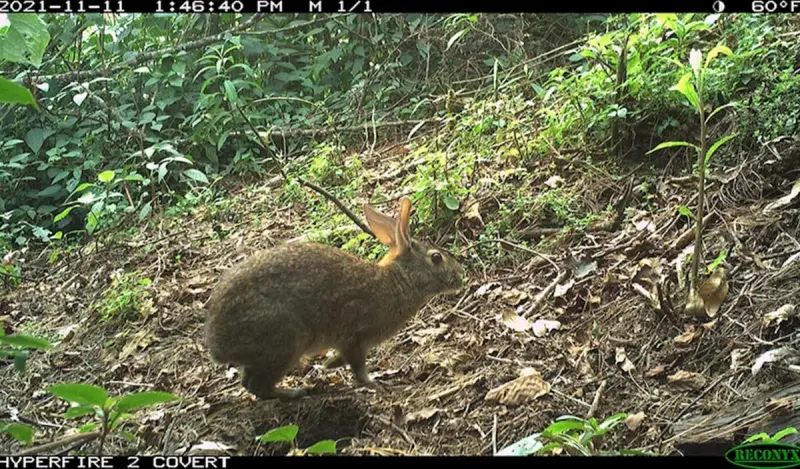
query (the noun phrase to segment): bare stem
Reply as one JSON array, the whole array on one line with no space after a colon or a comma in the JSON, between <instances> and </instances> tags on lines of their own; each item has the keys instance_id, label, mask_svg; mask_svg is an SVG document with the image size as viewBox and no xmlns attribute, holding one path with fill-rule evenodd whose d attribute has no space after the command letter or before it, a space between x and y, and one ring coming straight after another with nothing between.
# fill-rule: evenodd
<instances>
[{"instance_id":1,"label":"bare stem","mask_svg":"<svg viewBox=\"0 0 800 469\"><path fill-rule=\"evenodd\" d=\"M690 287L693 291L697 287L699 268L699 264L702 253L702 236L704 212L704 190L705 168L706 140L706 126L704 109L702 72L700 72L698 82L698 104L701 128L700 141L700 150L698 158L698 168L699 172L697 210L696 216L695 243L694 252L692 258L692 264L690 281L691 283Z\"/></svg>"}]
</instances>

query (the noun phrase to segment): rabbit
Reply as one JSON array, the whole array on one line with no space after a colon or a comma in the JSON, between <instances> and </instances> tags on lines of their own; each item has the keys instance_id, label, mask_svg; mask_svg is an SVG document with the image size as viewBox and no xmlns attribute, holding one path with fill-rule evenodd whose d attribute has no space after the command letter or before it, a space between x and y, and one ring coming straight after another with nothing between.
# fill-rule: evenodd
<instances>
[{"instance_id":1,"label":"rabbit","mask_svg":"<svg viewBox=\"0 0 800 469\"><path fill-rule=\"evenodd\" d=\"M329 370L348 364L357 382L370 389L385 390L368 375L365 358L370 350L395 334L435 295L459 293L464 282L464 270L454 256L436 246L413 239L409 233L410 200L402 198L399 220L386 215L365 204L363 208L368 223L379 241L391 249L378 263L369 262L335 247L313 243L288 243L260 252L228 271L219 282L208 302L204 340L214 363L241 366L241 384L259 399L294 399L308 395L309 388L277 388L277 383L298 364L301 357L334 349L337 353L324 364Z\"/></svg>"}]
</instances>

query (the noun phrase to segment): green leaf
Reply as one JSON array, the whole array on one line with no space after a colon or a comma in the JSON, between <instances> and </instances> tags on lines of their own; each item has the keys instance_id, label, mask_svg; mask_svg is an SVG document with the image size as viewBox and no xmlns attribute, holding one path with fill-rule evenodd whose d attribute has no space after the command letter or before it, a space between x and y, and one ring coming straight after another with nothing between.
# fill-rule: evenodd
<instances>
[{"instance_id":1,"label":"green leaf","mask_svg":"<svg viewBox=\"0 0 800 469\"><path fill-rule=\"evenodd\" d=\"M36 105L36 102L31 92L25 87L12 81L6 79L0 76L0 103L14 103L26 105Z\"/></svg>"},{"instance_id":2,"label":"green leaf","mask_svg":"<svg viewBox=\"0 0 800 469\"><path fill-rule=\"evenodd\" d=\"M90 405L97 406L102 408L105 404L108 398L108 393L101 387L79 383L51 385L47 390L58 397L67 401L77 403L81 405Z\"/></svg>"},{"instance_id":3,"label":"green leaf","mask_svg":"<svg viewBox=\"0 0 800 469\"><path fill-rule=\"evenodd\" d=\"M117 432L117 433L129 441L133 443L137 442L137 437L130 432L125 430L121 430Z\"/></svg>"},{"instance_id":4,"label":"green leaf","mask_svg":"<svg viewBox=\"0 0 800 469\"><path fill-rule=\"evenodd\" d=\"M70 407L65 414L65 418L70 419L80 417L86 415L95 413L95 407L82 405L80 406Z\"/></svg>"},{"instance_id":5,"label":"green leaf","mask_svg":"<svg viewBox=\"0 0 800 469\"><path fill-rule=\"evenodd\" d=\"M683 205L678 206L678 210L680 214L688 217L694 219L694 215L693 214L689 208Z\"/></svg>"},{"instance_id":6,"label":"green leaf","mask_svg":"<svg viewBox=\"0 0 800 469\"><path fill-rule=\"evenodd\" d=\"M67 216L74 208L74 206L69 206L71 207L68 207L64 210L54 217L53 223L57 223L58 222Z\"/></svg>"},{"instance_id":7,"label":"green leaf","mask_svg":"<svg viewBox=\"0 0 800 469\"><path fill-rule=\"evenodd\" d=\"M41 65L44 52L50 40L50 36L45 23L40 15L32 14L12 14L8 16L10 24L4 37L0 37L0 59L26 64L30 64L37 68Z\"/></svg>"},{"instance_id":8,"label":"green leaf","mask_svg":"<svg viewBox=\"0 0 800 469\"><path fill-rule=\"evenodd\" d=\"M458 210L459 206L459 201L455 198L451 196L443 196L443 201L446 207L451 210L454 211Z\"/></svg>"},{"instance_id":9,"label":"green leaf","mask_svg":"<svg viewBox=\"0 0 800 469\"><path fill-rule=\"evenodd\" d=\"M183 174L193 180L205 183L209 183L207 177L200 171L196 169L187 169L183 171Z\"/></svg>"},{"instance_id":10,"label":"green leaf","mask_svg":"<svg viewBox=\"0 0 800 469\"><path fill-rule=\"evenodd\" d=\"M238 94L236 89L234 85L231 81L225 80L223 84L224 86L225 93L227 100L234 104L238 102Z\"/></svg>"},{"instance_id":11,"label":"green leaf","mask_svg":"<svg viewBox=\"0 0 800 469\"><path fill-rule=\"evenodd\" d=\"M28 444L32 444L34 436L34 431L33 427L24 424L18 423L12 423L1 427L0 426L0 431L5 431L12 437L16 440Z\"/></svg>"},{"instance_id":12,"label":"green leaf","mask_svg":"<svg viewBox=\"0 0 800 469\"><path fill-rule=\"evenodd\" d=\"M552 423L547 429L542 432L545 435L551 435L564 433L570 430L580 429L584 429L586 427L586 423L581 421L573 420L564 420Z\"/></svg>"},{"instance_id":13,"label":"green leaf","mask_svg":"<svg viewBox=\"0 0 800 469\"><path fill-rule=\"evenodd\" d=\"M258 441L265 443L270 442L293 442L297 434L299 429L297 425L292 424L289 425L273 429L267 432L258 438Z\"/></svg>"},{"instance_id":14,"label":"green leaf","mask_svg":"<svg viewBox=\"0 0 800 469\"><path fill-rule=\"evenodd\" d=\"M114 170L109 170L107 171L102 172L98 175L98 179L102 182L107 183L112 182L116 174Z\"/></svg>"},{"instance_id":15,"label":"green leaf","mask_svg":"<svg viewBox=\"0 0 800 469\"><path fill-rule=\"evenodd\" d=\"M786 436L798 433L797 429L793 427L788 427L778 432L773 436L773 440L777 442Z\"/></svg>"},{"instance_id":16,"label":"green leaf","mask_svg":"<svg viewBox=\"0 0 800 469\"><path fill-rule=\"evenodd\" d=\"M708 123L713 116L720 111L726 108L738 106L739 102L731 102L724 105L718 107L711 112L706 119L706 123Z\"/></svg>"},{"instance_id":17,"label":"green leaf","mask_svg":"<svg viewBox=\"0 0 800 469\"><path fill-rule=\"evenodd\" d=\"M699 111L699 104L697 92L695 89L694 85L691 81L691 73L687 72L680 78L677 84L670 88L670 90L676 90L683 94L692 105L696 111Z\"/></svg>"},{"instance_id":18,"label":"green leaf","mask_svg":"<svg viewBox=\"0 0 800 469\"><path fill-rule=\"evenodd\" d=\"M130 394L123 397L118 401L116 408L122 412L130 412L141 408L155 405L180 399L176 396L167 392L149 391Z\"/></svg>"},{"instance_id":19,"label":"green leaf","mask_svg":"<svg viewBox=\"0 0 800 469\"><path fill-rule=\"evenodd\" d=\"M706 58L704 67L708 69L710 62L720 54L723 54L732 57L733 53L729 47L722 45L718 45L709 51L709 52Z\"/></svg>"},{"instance_id":20,"label":"green leaf","mask_svg":"<svg viewBox=\"0 0 800 469\"><path fill-rule=\"evenodd\" d=\"M736 136L735 132L734 134L728 135L719 139L713 144L711 146L708 150L705 157L705 163L709 163L708 162L715 151L722 145L728 141Z\"/></svg>"},{"instance_id":21,"label":"green leaf","mask_svg":"<svg viewBox=\"0 0 800 469\"><path fill-rule=\"evenodd\" d=\"M650 154L662 149L673 147L682 146L686 146L691 147L698 151L700 150L698 146L688 142L680 141L667 141L669 142L664 142L658 145L654 148L645 154Z\"/></svg>"},{"instance_id":22,"label":"green leaf","mask_svg":"<svg viewBox=\"0 0 800 469\"><path fill-rule=\"evenodd\" d=\"M34 153L38 153L42 146L45 140L50 136L56 131L48 129L35 128L28 131L25 136L25 140L28 145Z\"/></svg>"},{"instance_id":23,"label":"green leaf","mask_svg":"<svg viewBox=\"0 0 800 469\"><path fill-rule=\"evenodd\" d=\"M333 440L324 440L316 443L310 447L305 450L306 453L311 454L336 454L336 442Z\"/></svg>"},{"instance_id":24,"label":"green leaf","mask_svg":"<svg viewBox=\"0 0 800 469\"><path fill-rule=\"evenodd\" d=\"M97 428L98 424L94 422L90 422L81 426L78 431L80 432L78 433L87 433L93 431Z\"/></svg>"},{"instance_id":25,"label":"green leaf","mask_svg":"<svg viewBox=\"0 0 800 469\"><path fill-rule=\"evenodd\" d=\"M18 353L14 356L14 365L15 369L21 373L25 371L27 360L29 356L27 350L22 352Z\"/></svg>"},{"instance_id":26,"label":"green leaf","mask_svg":"<svg viewBox=\"0 0 800 469\"><path fill-rule=\"evenodd\" d=\"M48 340L35 337L23 335L0 336L0 343L3 343L14 346L35 349L46 350L51 348L52 346Z\"/></svg>"}]
</instances>

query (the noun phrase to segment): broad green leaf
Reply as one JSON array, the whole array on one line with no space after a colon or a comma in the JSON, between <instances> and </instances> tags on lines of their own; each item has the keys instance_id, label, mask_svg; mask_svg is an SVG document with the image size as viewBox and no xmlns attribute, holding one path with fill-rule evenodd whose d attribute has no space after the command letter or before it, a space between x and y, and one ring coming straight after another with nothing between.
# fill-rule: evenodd
<instances>
[{"instance_id":1,"label":"broad green leaf","mask_svg":"<svg viewBox=\"0 0 800 469\"><path fill-rule=\"evenodd\" d=\"M56 223L58 222L67 216L74 208L74 206L70 206L55 216L53 222Z\"/></svg>"},{"instance_id":2,"label":"broad green leaf","mask_svg":"<svg viewBox=\"0 0 800 469\"><path fill-rule=\"evenodd\" d=\"M722 145L737 135L735 133L721 138L714 143L708 150L705 157L705 163L709 163L708 162L715 151Z\"/></svg>"},{"instance_id":3,"label":"broad green leaf","mask_svg":"<svg viewBox=\"0 0 800 469\"><path fill-rule=\"evenodd\" d=\"M292 424L289 425L273 429L267 432L258 438L258 440L265 443L268 442L293 442L297 434L299 429L297 425Z\"/></svg>"},{"instance_id":4,"label":"broad green leaf","mask_svg":"<svg viewBox=\"0 0 800 469\"><path fill-rule=\"evenodd\" d=\"M112 182L116 174L114 170L108 170L103 172L102 172L98 175L98 179L102 182L107 183Z\"/></svg>"},{"instance_id":5,"label":"broad green leaf","mask_svg":"<svg viewBox=\"0 0 800 469\"><path fill-rule=\"evenodd\" d=\"M24 424L18 423L12 423L0 428L0 429L6 432L16 440L30 445L33 441L34 435L34 431L33 427Z\"/></svg>"},{"instance_id":6,"label":"broad green leaf","mask_svg":"<svg viewBox=\"0 0 800 469\"><path fill-rule=\"evenodd\" d=\"M678 210L680 214L688 217L693 219L695 217L689 208L683 205L678 206Z\"/></svg>"},{"instance_id":7,"label":"broad green leaf","mask_svg":"<svg viewBox=\"0 0 800 469\"><path fill-rule=\"evenodd\" d=\"M0 37L0 58L19 63L25 63L30 64L37 68L41 65L44 52L50 40L50 36L45 23L41 15L33 14L10 14L8 17L10 24L4 37Z\"/></svg>"},{"instance_id":8,"label":"broad green leaf","mask_svg":"<svg viewBox=\"0 0 800 469\"><path fill-rule=\"evenodd\" d=\"M699 104L697 92L694 85L691 81L691 73L687 72L680 78L677 84L670 88L672 90L676 90L683 94L687 99L693 107L694 109L699 111Z\"/></svg>"},{"instance_id":9,"label":"broad green leaf","mask_svg":"<svg viewBox=\"0 0 800 469\"><path fill-rule=\"evenodd\" d=\"M23 351L17 353L14 357L14 366L17 371L21 373L25 372L27 360L29 356L28 351Z\"/></svg>"},{"instance_id":10,"label":"broad green leaf","mask_svg":"<svg viewBox=\"0 0 800 469\"><path fill-rule=\"evenodd\" d=\"M554 422L542 432L544 435L548 435L559 434L564 433L570 430L580 429L584 429L587 425L583 422L574 420L564 420L562 421Z\"/></svg>"},{"instance_id":11,"label":"broad green leaf","mask_svg":"<svg viewBox=\"0 0 800 469\"><path fill-rule=\"evenodd\" d=\"M35 128L28 131L25 136L25 140L28 145L34 153L38 153L44 142L48 137L55 133L54 130L38 128Z\"/></svg>"},{"instance_id":12,"label":"broad green leaf","mask_svg":"<svg viewBox=\"0 0 800 469\"><path fill-rule=\"evenodd\" d=\"M98 424L94 422L90 422L81 426L78 431L80 432L78 433L87 433L93 431L97 428Z\"/></svg>"},{"instance_id":13,"label":"broad green leaf","mask_svg":"<svg viewBox=\"0 0 800 469\"><path fill-rule=\"evenodd\" d=\"M0 343L4 343L10 345L27 348L46 350L51 348L50 342L44 339L23 335L10 335L8 336L0 336Z\"/></svg>"},{"instance_id":14,"label":"broad green leaf","mask_svg":"<svg viewBox=\"0 0 800 469\"><path fill-rule=\"evenodd\" d=\"M316 443L305 450L306 453L313 454L336 454L336 442L333 440L324 440Z\"/></svg>"},{"instance_id":15,"label":"broad green leaf","mask_svg":"<svg viewBox=\"0 0 800 469\"><path fill-rule=\"evenodd\" d=\"M721 53L731 57L733 56L733 52L726 46L722 45L718 45L712 49L708 54L705 61L705 68L709 68L708 67L711 61L715 58Z\"/></svg>"},{"instance_id":16,"label":"broad green leaf","mask_svg":"<svg viewBox=\"0 0 800 469\"><path fill-rule=\"evenodd\" d=\"M207 177L200 171L196 169L188 169L183 171L184 175L193 180L205 183L209 183Z\"/></svg>"},{"instance_id":17,"label":"broad green leaf","mask_svg":"<svg viewBox=\"0 0 800 469\"><path fill-rule=\"evenodd\" d=\"M0 103L14 103L26 105L36 105L36 101L30 91L25 87L15 82L6 79L0 76Z\"/></svg>"},{"instance_id":18,"label":"broad green leaf","mask_svg":"<svg viewBox=\"0 0 800 469\"><path fill-rule=\"evenodd\" d=\"M74 402L83 405L91 405L100 407L104 406L108 397L108 393L104 389L97 386L78 383L66 383L64 384L52 385L47 390L58 397L69 402Z\"/></svg>"},{"instance_id":19,"label":"broad green leaf","mask_svg":"<svg viewBox=\"0 0 800 469\"><path fill-rule=\"evenodd\" d=\"M451 196L443 196L443 201L445 205L448 209L453 210L453 211L458 210L459 206L459 201L455 198Z\"/></svg>"},{"instance_id":20,"label":"broad green leaf","mask_svg":"<svg viewBox=\"0 0 800 469\"><path fill-rule=\"evenodd\" d=\"M67 419L71 419L79 417L86 415L95 413L95 407L82 405L80 406L71 407L66 411L65 416Z\"/></svg>"},{"instance_id":21,"label":"broad green leaf","mask_svg":"<svg viewBox=\"0 0 800 469\"><path fill-rule=\"evenodd\" d=\"M141 408L155 405L171 401L178 399L178 397L170 393L154 391L147 391L130 394L123 397L117 402L116 408L122 412L130 412Z\"/></svg>"},{"instance_id":22,"label":"broad green leaf","mask_svg":"<svg viewBox=\"0 0 800 469\"><path fill-rule=\"evenodd\" d=\"M229 80L225 80L223 85L224 85L225 94L228 101L234 104L238 102L238 94L236 89L233 83Z\"/></svg>"},{"instance_id":23,"label":"broad green leaf","mask_svg":"<svg viewBox=\"0 0 800 469\"><path fill-rule=\"evenodd\" d=\"M688 142L680 141L667 141L669 142L664 142L658 145L654 148L645 154L650 154L662 149L673 147L682 146L686 146L691 147L698 151L700 150L698 146Z\"/></svg>"}]
</instances>

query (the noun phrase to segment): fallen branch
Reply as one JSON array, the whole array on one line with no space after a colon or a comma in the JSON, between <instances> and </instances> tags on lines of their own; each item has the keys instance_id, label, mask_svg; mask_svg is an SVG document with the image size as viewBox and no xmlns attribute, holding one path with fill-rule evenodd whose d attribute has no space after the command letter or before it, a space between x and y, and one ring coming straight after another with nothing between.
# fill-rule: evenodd
<instances>
[{"instance_id":1,"label":"fallen branch","mask_svg":"<svg viewBox=\"0 0 800 469\"><path fill-rule=\"evenodd\" d=\"M42 445L22 451L17 454L18 456L39 455L47 451L58 448L65 445L78 442L83 442L93 440L101 436L101 432L97 431L91 432L70 435Z\"/></svg>"},{"instance_id":2,"label":"fallen branch","mask_svg":"<svg viewBox=\"0 0 800 469\"><path fill-rule=\"evenodd\" d=\"M599 405L600 399L607 385L607 380L603 380L600 385L595 394L593 401L589 410L587 413L586 418L588 419L593 417Z\"/></svg>"},{"instance_id":3,"label":"fallen branch","mask_svg":"<svg viewBox=\"0 0 800 469\"><path fill-rule=\"evenodd\" d=\"M531 316L530 315L539 309L547 296L553 291L558 284L564 281L568 278L570 274L570 270L566 270L558 276L554 281L538 294L536 296L530 307L521 315L527 319Z\"/></svg>"}]
</instances>

